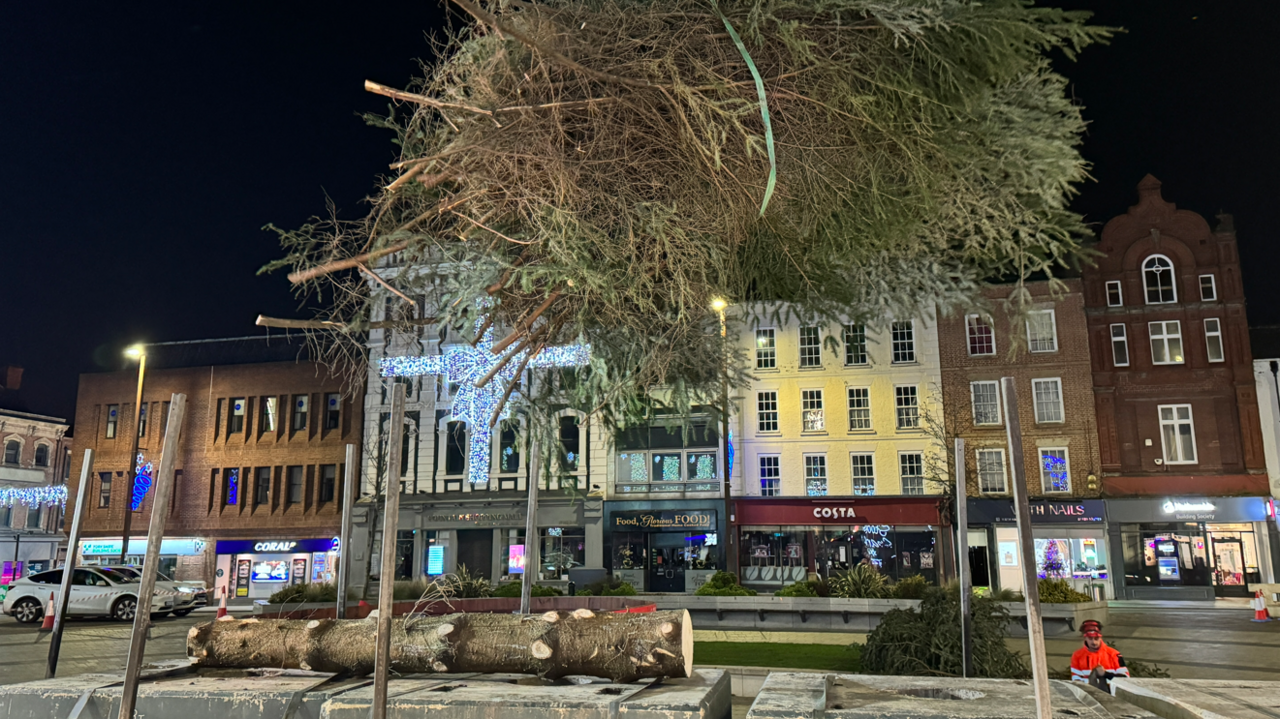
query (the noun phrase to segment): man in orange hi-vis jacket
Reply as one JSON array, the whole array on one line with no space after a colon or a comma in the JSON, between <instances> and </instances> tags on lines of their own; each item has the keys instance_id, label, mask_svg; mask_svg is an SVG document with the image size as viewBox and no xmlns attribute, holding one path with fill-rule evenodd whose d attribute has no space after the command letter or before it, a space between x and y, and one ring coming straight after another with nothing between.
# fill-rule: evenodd
<instances>
[{"instance_id":1,"label":"man in orange hi-vis jacket","mask_svg":"<svg viewBox=\"0 0 1280 719\"><path fill-rule=\"evenodd\" d=\"M1094 620L1086 620L1081 624L1084 646L1074 653L1071 660L1072 681L1090 683L1110 692L1109 680L1117 676L1129 677L1129 671L1121 654L1103 641L1100 623Z\"/></svg>"}]
</instances>

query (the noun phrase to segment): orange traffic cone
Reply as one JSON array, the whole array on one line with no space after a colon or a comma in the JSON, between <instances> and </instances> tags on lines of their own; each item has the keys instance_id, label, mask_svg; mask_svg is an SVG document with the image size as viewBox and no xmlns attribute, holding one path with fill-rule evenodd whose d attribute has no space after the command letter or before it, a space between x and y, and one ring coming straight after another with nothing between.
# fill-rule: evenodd
<instances>
[{"instance_id":1,"label":"orange traffic cone","mask_svg":"<svg viewBox=\"0 0 1280 719\"><path fill-rule=\"evenodd\" d=\"M1257 590L1255 593L1255 597L1252 603L1255 609L1255 618L1251 621L1258 622L1266 622L1270 621L1265 600L1261 591Z\"/></svg>"},{"instance_id":2,"label":"orange traffic cone","mask_svg":"<svg viewBox=\"0 0 1280 719\"><path fill-rule=\"evenodd\" d=\"M215 620L232 619L228 615L226 598L227 594L227 590L225 586L223 589L218 608Z\"/></svg>"},{"instance_id":3,"label":"orange traffic cone","mask_svg":"<svg viewBox=\"0 0 1280 719\"><path fill-rule=\"evenodd\" d=\"M54 603L54 594L51 592L49 601L43 619L42 625L39 630L40 632L51 631L54 625L54 616L55 612Z\"/></svg>"}]
</instances>

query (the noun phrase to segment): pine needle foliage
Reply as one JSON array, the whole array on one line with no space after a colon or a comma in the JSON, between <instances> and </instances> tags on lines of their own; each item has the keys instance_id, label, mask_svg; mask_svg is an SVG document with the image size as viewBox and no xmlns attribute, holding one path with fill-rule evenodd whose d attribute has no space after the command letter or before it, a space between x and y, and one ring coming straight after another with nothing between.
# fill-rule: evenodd
<instances>
[{"instance_id":1,"label":"pine needle foliage","mask_svg":"<svg viewBox=\"0 0 1280 719\"><path fill-rule=\"evenodd\" d=\"M420 339L423 325L441 324L470 338L481 315L517 338L522 352L579 339L592 343L593 364L579 373L572 399L615 425L650 411L638 398L657 385L670 388L669 403L685 407L715 394L721 365L735 354L715 331L714 297L734 304L733 322L784 314L827 323L916 316L937 303L945 309L974 304L983 278L1055 274L1081 256L1082 221L1066 205L1088 168L1076 149L1086 123L1048 59L1056 52L1071 57L1112 32L1086 23L1088 14L1035 6L1024 0L568 0L503 0L486 6L452 0L476 22L443 39L423 78L403 92L374 88L396 99L388 115L369 122L394 131L401 155L372 198L371 213L362 221L319 220L281 235L287 255L266 268L336 269L295 276L297 290L318 305L335 355L360 365L371 322L389 323L397 335ZM410 299L437 298L427 308L405 304L387 285ZM376 268L386 285L373 280L356 265Z\"/></svg>"},{"instance_id":2,"label":"pine needle foliage","mask_svg":"<svg viewBox=\"0 0 1280 719\"><path fill-rule=\"evenodd\" d=\"M959 591L936 588L929 591L917 609L888 611L869 635L862 654L862 671L877 674L932 676L962 676L962 660ZM974 676L988 678L1023 678L1030 675L1019 655L1009 650L1004 641L1010 616L1005 608L989 597L975 595L971 601L972 625L971 634Z\"/></svg>"}]
</instances>

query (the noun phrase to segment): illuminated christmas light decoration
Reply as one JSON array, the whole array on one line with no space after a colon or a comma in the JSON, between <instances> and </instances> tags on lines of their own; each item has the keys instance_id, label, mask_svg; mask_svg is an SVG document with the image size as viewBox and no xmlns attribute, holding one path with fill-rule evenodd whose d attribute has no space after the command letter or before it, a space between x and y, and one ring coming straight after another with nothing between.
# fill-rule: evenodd
<instances>
[{"instance_id":1,"label":"illuminated christmas light decoration","mask_svg":"<svg viewBox=\"0 0 1280 719\"><path fill-rule=\"evenodd\" d=\"M228 490L227 505L236 505L238 500L238 481L239 469L231 469L228 473Z\"/></svg>"},{"instance_id":2,"label":"illuminated christmas light decoration","mask_svg":"<svg viewBox=\"0 0 1280 719\"><path fill-rule=\"evenodd\" d=\"M733 433L730 429L727 435L727 461L730 475L731 477L735 456L735 451L733 441Z\"/></svg>"},{"instance_id":3,"label":"illuminated christmas light decoration","mask_svg":"<svg viewBox=\"0 0 1280 719\"><path fill-rule=\"evenodd\" d=\"M139 511L147 492L152 484L152 475L153 467L152 463L146 461L143 454L139 453L137 457L137 467L132 490L131 511Z\"/></svg>"},{"instance_id":4,"label":"illuminated christmas light decoration","mask_svg":"<svg viewBox=\"0 0 1280 719\"><path fill-rule=\"evenodd\" d=\"M0 506L11 508L17 503L28 507L65 506L68 496L67 487L63 485L24 488L8 487L0 488Z\"/></svg>"},{"instance_id":5,"label":"illuminated christmas light decoration","mask_svg":"<svg viewBox=\"0 0 1280 719\"><path fill-rule=\"evenodd\" d=\"M883 558L879 557L876 549L885 548L892 548L892 541L886 537L892 526L886 525L862 525L862 540L868 556L875 566L881 567L883 563Z\"/></svg>"},{"instance_id":6,"label":"illuminated christmas light decoration","mask_svg":"<svg viewBox=\"0 0 1280 719\"><path fill-rule=\"evenodd\" d=\"M487 482L489 472L489 448L493 433L489 422L511 383L517 379L515 374L525 355L523 351L514 357L483 387L477 387L476 382L485 377L500 361L502 355L493 353L494 329L488 328L474 348L465 344L448 346L442 355L384 357L380 364L382 377L406 377L426 375L441 375L458 386L451 409L452 419L465 423L470 433L468 476L472 484ZM529 361L528 367L538 368L583 366L590 360L590 346L581 344L545 348ZM503 407L499 420L509 417L509 403ZM476 322L476 332L484 324L480 321Z\"/></svg>"}]
</instances>

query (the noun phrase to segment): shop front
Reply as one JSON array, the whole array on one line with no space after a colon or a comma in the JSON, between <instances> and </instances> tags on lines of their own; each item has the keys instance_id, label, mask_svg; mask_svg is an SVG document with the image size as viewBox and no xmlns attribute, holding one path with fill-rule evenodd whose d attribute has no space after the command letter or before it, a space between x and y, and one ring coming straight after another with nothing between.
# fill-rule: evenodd
<instances>
[{"instance_id":1,"label":"shop front","mask_svg":"<svg viewBox=\"0 0 1280 719\"><path fill-rule=\"evenodd\" d=\"M1106 500L1109 523L1109 538L1113 555L1123 559L1123 573L1116 572L1114 583L1117 596L1129 599L1196 599L1211 600L1217 597L1251 597L1248 584L1274 582L1266 524L1274 514L1273 499L1261 497L1179 497Z\"/></svg>"},{"instance_id":2,"label":"shop front","mask_svg":"<svg viewBox=\"0 0 1280 719\"><path fill-rule=\"evenodd\" d=\"M414 579L455 573L464 567L469 574L497 583L519 580L526 570L526 539L527 507L523 500L495 501L410 502L402 505L397 542L397 579ZM586 567L603 568L600 533L601 501L596 499L574 501L558 498L540 500L538 507L538 557L536 582L554 586L567 585L571 571ZM378 556L379 542L375 542L374 557Z\"/></svg>"},{"instance_id":3,"label":"shop front","mask_svg":"<svg viewBox=\"0 0 1280 719\"><path fill-rule=\"evenodd\" d=\"M161 573L180 581L193 581L206 580L204 558L207 545L206 539L194 537L164 537L161 542L159 557L159 569ZM123 539L118 538L98 538L80 541L80 564L92 566L119 564ZM130 539L124 563L137 566L143 563L147 548L147 537Z\"/></svg>"},{"instance_id":4,"label":"shop front","mask_svg":"<svg viewBox=\"0 0 1280 719\"><path fill-rule=\"evenodd\" d=\"M1039 578L1066 580L1077 591L1101 598L1111 598L1108 588L1112 574L1107 547L1105 502L1095 499L1073 500L1031 500L1029 509L1037 574ZM973 586L1023 592L1022 555L1013 501L1009 499L972 499L968 501L969 563Z\"/></svg>"},{"instance_id":5,"label":"shop front","mask_svg":"<svg viewBox=\"0 0 1280 719\"><path fill-rule=\"evenodd\" d=\"M860 564L871 565L894 580L918 574L937 584L942 562L938 535L939 513L937 497L873 497L778 499L753 497L734 500L738 517L740 577L743 584L766 592L807 578L811 572L826 578Z\"/></svg>"},{"instance_id":6,"label":"shop front","mask_svg":"<svg viewBox=\"0 0 1280 719\"><path fill-rule=\"evenodd\" d=\"M612 574L617 578L630 583L639 591L680 593L694 591L725 565L725 559L719 537L723 536L723 501L714 499L620 502L604 502L604 515Z\"/></svg>"},{"instance_id":7,"label":"shop front","mask_svg":"<svg viewBox=\"0 0 1280 719\"><path fill-rule=\"evenodd\" d=\"M338 538L330 536L326 538L220 540L216 542L215 596L221 597L225 589L228 597L253 600L264 599L285 587L298 584L331 582L335 580L340 543Z\"/></svg>"}]
</instances>

